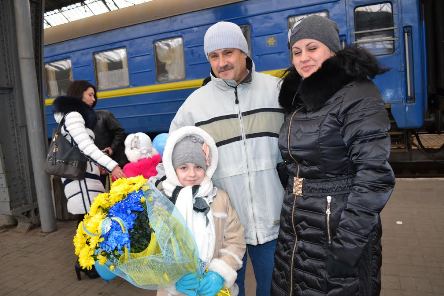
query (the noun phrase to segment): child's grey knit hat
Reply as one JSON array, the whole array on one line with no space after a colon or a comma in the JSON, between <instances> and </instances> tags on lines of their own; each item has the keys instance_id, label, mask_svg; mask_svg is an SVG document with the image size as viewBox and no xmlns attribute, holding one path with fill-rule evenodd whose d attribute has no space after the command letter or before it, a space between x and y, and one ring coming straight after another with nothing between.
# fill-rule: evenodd
<instances>
[{"instance_id":1,"label":"child's grey knit hat","mask_svg":"<svg viewBox=\"0 0 444 296\"><path fill-rule=\"evenodd\" d=\"M317 15L311 15L304 18L291 29L289 33L289 45L291 50L294 43L302 39L314 39L321 42L328 47L331 51L336 52L340 50L341 48L339 37L339 31L337 26L335 22L325 17Z\"/></svg>"},{"instance_id":2,"label":"child's grey knit hat","mask_svg":"<svg viewBox=\"0 0 444 296\"><path fill-rule=\"evenodd\" d=\"M221 21L211 26L206 32L204 38L204 51L207 58L208 58L208 54L216 50L226 48L234 48L239 49L246 54L249 55L248 45L240 27L234 23Z\"/></svg>"},{"instance_id":3,"label":"child's grey knit hat","mask_svg":"<svg viewBox=\"0 0 444 296\"><path fill-rule=\"evenodd\" d=\"M193 163L201 167L205 170L207 168L205 155L203 149L204 139L197 135L191 135L185 137L176 143L173 150L172 155L172 162L174 169L186 163Z\"/></svg>"}]
</instances>

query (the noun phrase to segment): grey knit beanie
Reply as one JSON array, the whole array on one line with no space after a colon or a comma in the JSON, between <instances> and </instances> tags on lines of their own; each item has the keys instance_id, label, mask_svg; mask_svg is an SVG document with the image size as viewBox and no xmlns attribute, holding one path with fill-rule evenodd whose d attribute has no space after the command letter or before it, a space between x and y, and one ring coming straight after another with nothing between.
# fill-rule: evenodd
<instances>
[{"instance_id":1,"label":"grey knit beanie","mask_svg":"<svg viewBox=\"0 0 444 296\"><path fill-rule=\"evenodd\" d=\"M201 167L206 170L207 167L205 155L203 149L204 140L200 136L196 135L191 135L185 137L176 143L173 150L172 155L172 162L174 169L186 163L193 163Z\"/></svg>"},{"instance_id":2,"label":"grey knit beanie","mask_svg":"<svg viewBox=\"0 0 444 296\"><path fill-rule=\"evenodd\" d=\"M311 15L304 18L291 29L289 35L289 41L290 49L294 44L294 43L302 39L314 39L321 42L328 47L331 51L336 52L340 50L341 48L339 37L339 31L335 22L325 17L317 15Z\"/></svg>"},{"instance_id":3,"label":"grey knit beanie","mask_svg":"<svg viewBox=\"0 0 444 296\"><path fill-rule=\"evenodd\" d=\"M240 27L234 23L221 21L211 26L206 32L204 38L204 51L207 58L209 53L216 50L226 48L234 48L239 49L245 53L245 54L249 55L248 45Z\"/></svg>"}]
</instances>

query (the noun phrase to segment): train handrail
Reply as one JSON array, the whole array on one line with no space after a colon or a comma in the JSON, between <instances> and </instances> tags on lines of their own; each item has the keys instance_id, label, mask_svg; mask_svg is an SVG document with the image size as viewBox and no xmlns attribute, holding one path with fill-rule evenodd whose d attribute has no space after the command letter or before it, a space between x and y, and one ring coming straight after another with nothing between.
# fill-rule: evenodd
<instances>
[{"instance_id":1,"label":"train handrail","mask_svg":"<svg viewBox=\"0 0 444 296\"><path fill-rule=\"evenodd\" d=\"M388 37L381 37L383 38L379 38L369 39L371 38L364 40L359 40L352 42L355 44L371 43L374 42L392 41L394 41L398 40L398 38Z\"/></svg>"},{"instance_id":2,"label":"train handrail","mask_svg":"<svg viewBox=\"0 0 444 296\"><path fill-rule=\"evenodd\" d=\"M376 29L367 30L357 31L351 32L356 35L356 34L369 33L385 31L390 30L394 30L398 28L396 27L388 27L384 28Z\"/></svg>"},{"instance_id":3,"label":"train handrail","mask_svg":"<svg viewBox=\"0 0 444 296\"><path fill-rule=\"evenodd\" d=\"M415 101L413 81L413 64L412 66L413 53L411 47L411 40L412 36L411 27L404 27L404 44L405 54L406 76L406 103L414 103Z\"/></svg>"}]
</instances>

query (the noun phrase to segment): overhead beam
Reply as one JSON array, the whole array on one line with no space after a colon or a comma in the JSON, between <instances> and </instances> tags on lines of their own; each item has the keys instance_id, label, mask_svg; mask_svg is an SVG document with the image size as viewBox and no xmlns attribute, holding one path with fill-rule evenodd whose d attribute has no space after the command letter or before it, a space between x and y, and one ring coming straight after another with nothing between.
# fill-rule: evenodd
<instances>
[{"instance_id":1,"label":"overhead beam","mask_svg":"<svg viewBox=\"0 0 444 296\"><path fill-rule=\"evenodd\" d=\"M72 4L84 2L85 1L73 0L45 0L45 12L54 10L59 9L66 6L72 5Z\"/></svg>"},{"instance_id":2,"label":"overhead beam","mask_svg":"<svg viewBox=\"0 0 444 296\"><path fill-rule=\"evenodd\" d=\"M152 1L128 7L102 14L69 22L69 24L63 24L45 29L44 33L44 44L46 45L97 33L123 27L182 14L186 13L242 1L244 0L194 0L190 1L178 0L152 0Z\"/></svg>"}]
</instances>

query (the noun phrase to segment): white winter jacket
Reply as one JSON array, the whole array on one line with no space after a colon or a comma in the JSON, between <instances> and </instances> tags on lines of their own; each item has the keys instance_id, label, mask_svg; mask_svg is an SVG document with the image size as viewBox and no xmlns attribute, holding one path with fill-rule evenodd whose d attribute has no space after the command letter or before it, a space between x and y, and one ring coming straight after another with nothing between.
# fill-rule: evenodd
<instances>
[{"instance_id":1,"label":"white winter jacket","mask_svg":"<svg viewBox=\"0 0 444 296\"><path fill-rule=\"evenodd\" d=\"M208 132L215 140L219 154L219 160L218 167L213 177L214 184L227 192L237 213L245 229L245 235L246 243L251 245L262 244L277 238L279 225L279 220L284 192L276 170L276 165L281 159L278 147L278 135L284 116L278 102L279 86L277 78L253 71L250 79L236 86L236 81L225 81L213 76L208 84L194 91L186 100L177 113L170 126L170 132L183 126L192 125L198 126Z\"/></svg>"},{"instance_id":2,"label":"white winter jacket","mask_svg":"<svg viewBox=\"0 0 444 296\"><path fill-rule=\"evenodd\" d=\"M111 172L118 164L108 156L101 151L94 143L94 134L91 129L85 127L85 122L82 116L79 112L70 112L66 114L64 125L61 130L61 134L69 141L73 140L77 144L80 151L88 157L85 179L79 180L73 180L62 178L64 186L64 192L67 199L67 210L72 214L83 214L87 213L95 197L100 193L104 192L104 188L99 178L99 169L97 163L104 167ZM55 113L54 118L58 124L63 117L63 113Z\"/></svg>"}]
</instances>

